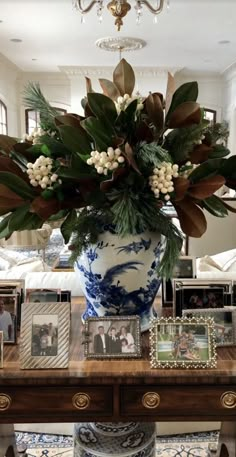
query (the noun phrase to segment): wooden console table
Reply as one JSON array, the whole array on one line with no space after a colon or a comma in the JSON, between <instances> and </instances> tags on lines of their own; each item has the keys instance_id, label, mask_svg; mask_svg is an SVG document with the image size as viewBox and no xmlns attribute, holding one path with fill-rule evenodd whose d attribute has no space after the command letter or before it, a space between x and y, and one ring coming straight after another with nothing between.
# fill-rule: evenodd
<instances>
[{"instance_id":1,"label":"wooden console table","mask_svg":"<svg viewBox=\"0 0 236 457\"><path fill-rule=\"evenodd\" d=\"M236 415L236 348L219 348L217 368L213 369L184 370L180 369L150 369L149 359L148 334L142 336L143 358L139 360L101 360L84 360L81 339L80 305L74 304L72 308L72 333L69 369L57 370L19 370L19 346L6 346L4 350L4 369L0 370L0 423L65 422L102 421L106 422L153 421L223 421L224 443L230 435L232 450L229 455L235 457Z\"/></svg>"}]
</instances>

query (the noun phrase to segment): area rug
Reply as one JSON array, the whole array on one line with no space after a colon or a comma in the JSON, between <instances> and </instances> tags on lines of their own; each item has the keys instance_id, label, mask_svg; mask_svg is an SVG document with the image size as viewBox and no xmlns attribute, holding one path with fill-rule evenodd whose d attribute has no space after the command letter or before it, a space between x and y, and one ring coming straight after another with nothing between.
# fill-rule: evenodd
<instances>
[{"instance_id":1,"label":"area rug","mask_svg":"<svg viewBox=\"0 0 236 457\"><path fill-rule=\"evenodd\" d=\"M217 443L219 434L218 430L213 432L206 432L157 437L156 446L156 457L209 457L208 448L209 444L217 446ZM28 457L73 457L73 441L71 436L55 435L50 435L22 432L16 432L17 444L25 444L27 448Z\"/></svg>"}]
</instances>

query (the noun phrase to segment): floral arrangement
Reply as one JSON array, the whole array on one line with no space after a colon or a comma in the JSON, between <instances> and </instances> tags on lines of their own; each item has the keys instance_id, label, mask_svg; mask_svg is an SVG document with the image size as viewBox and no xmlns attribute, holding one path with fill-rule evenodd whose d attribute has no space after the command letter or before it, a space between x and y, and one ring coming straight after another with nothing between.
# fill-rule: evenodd
<instances>
[{"instance_id":1,"label":"floral arrangement","mask_svg":"<svg viewBox=\"0 0 236 457\"><path fill-rule=\"evenodd\" d=\"M166 247L159 270L160 275L169 276L181 248L182 240L181 234L165 212L165 205L173 205L177 213L182 231L189 236L201 237L207 227L204 211L223 218L232 208L214 194L225 183L229 188L236 189L236 156L226 158L230 152L221 141L220 128L214 133L203 115L203 111L196 101L198 96L198 82L185 83L176 90L174 78L169 74L165 99L160 92L151 93L145 98L133 95L135 84L135 76L132 68L123 58L114 70L113 81L99 79L104 94L94 93L90 79L86 77L87 95L82 101L84 116L73 114L60 115L45 99L38 84L30 83L25 90L24 101L26 106L40 112L40 130L21 141L0 134L0 215L4 217L0 224L0 237L9 237L14 231L40 228L45 221L64 219L61 229L66 243L73 237L72 246L74 258L91 243L95 242L104 224L112 224L115 232L121 237L149 230L159 232L166 237Z\"/></svg>"}]
</instances>

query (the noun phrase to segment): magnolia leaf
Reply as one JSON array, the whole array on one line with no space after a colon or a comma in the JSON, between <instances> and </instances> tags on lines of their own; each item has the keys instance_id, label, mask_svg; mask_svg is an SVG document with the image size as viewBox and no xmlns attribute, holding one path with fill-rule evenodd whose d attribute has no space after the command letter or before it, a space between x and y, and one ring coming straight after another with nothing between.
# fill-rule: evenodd
<instances>
[{"instance_id":1,"label":"magnolia leaf","mask_svg":"<svg viewBox=\"0 0 236 457\"><path fill-rule=\"evenodd\" d=\"M167 124L169 128L175 128L186 127L190 125L197 124L201 123L201 112L200 105L195 102L189 101L181 104L170 114L168 123Z\"/></svg>"},{"instance_id":2,"label":"magnolia leaf","mask_svg":"<svg viewBox=\"0 0 236 457\"><path fill-rule=\"evenodd\" d=\"M82 129L80 122L85 118L80 116L69 113L66 114L56 116L54 119L56 126L64 125L68 125L77 128Z\"/></svg>"},{"instance_id":3,"label":"magnolia leaf","mask_svg":"<svg viewBox=\"0 0 236 457\"><path fill-rule=\"evenodd\" d=\"M28 177L28 175L22 171L22 170L10 157L0 156L0 171L3 172L7 172L17 176L26 182L29 182Z\"/></svg>"},{"instance_id":4,"label":"magnolia leaf","mask_svg":"<svg viewBox=\"0 0 236 457\"><path fill-rule=\"evenodd\" d=\"M114 183L120 178L126 175L127 174L127 170L128 169L119 167L113 171L112 176L111 178L100 183L100 188L102 192L106 192L110 190L113 186Z\"/></svg>"},{"instance_id":5,"label":"magnolia leaf","mask_svg":"<svg viewBox=\"0 0 236 457\"><path fill-rule=\"evenodd\" d=\"M11 151L13 147L17 142L18 141L14 138L6 135L0 134L0 149L9 154Z\"/></svg>"},{"instance_id":6,"label":"magnolia leaf","mask_svg":"<svg viewBox=\"0 0 236 457\"><path fill-rule=\"evenodd\" d=\"M221 200L224 206L227 210L231 212L236 213L236 208L234 207L233 207L227 203L226 202L225 200Z\"/></svg>"},{"instance_id":7,"label":"magnolia leaf","mask_svg":"<svg viewBox=\"0 0 236 457\"><path fill-rule=\"evenodd\" d=\"M225 163L226 159L210 159L205 162L201 164L196 168L192 171L188 178L193 183L197 182L202 179L204 179L207 177L219 174L219 173L224 176L223 171L222 173L223 164Z\"/></svg>"},{"instance_id":8,"label":"magnolia leaf","mask_svg":"<svg viewBox=\"0 0 236 457\"><path fill-rule=\"evenodd\" d=\"M52 214L55 214L59 212L61 208L60 205L59 201L55 198L53 198L49 200L45 200L42 196L38 196L32 201L30 210L35 213L41 218L46 221Z\"/></svg>"},{"instance_id":9,"label":"magnolia leaf","mask_svg":"<svg viewBox=\"0 0 236 457\"><path fill-rule=\"evenodd\" d=\"M181 177L177 177L179 178L173 178L174 186L174 201L178 202L179 201L183 199L189 187L190 183L188 179Z\"/></svg>"},{"instance_id":10,"label":"magnolia leaf","mask_svg":"<svg viewBox=\"0 0 236 457\"><path fill-rule=\"evenodd\" d=\"M227 216L228 212L223 202L220 198L215 195L212 195L204 200L202 203L203 206L208 212L217 217L223 217Z\"/></svg>"},{"instance_id":11,"label":"magnolia leaf","mask_svg":"<svg viewBox=\"0 0 236 457\"><path fill-rule=\"evenodd\" d=\"M163 129L164 121L164 117L162 101L160 97L160 94L156 93L151 93L149 95L145 101L145 105L147 113L151 121L159 131Z\"/></svg>"},{"instance_id":12,"label":"magnolia leaf","mask_svg":"<svg viewBox=\"0 0 236 457\"><path fill-rule=\"evenodd\" d=\"M61 232L63 237L66 244L69 242L71 235L77 219L77 214L75 209L71 210L68 215L64 221L61 226Z\"/></svg>"},{"instance_id":13,"label":"magnolia leaf","mask_svg":"<svg viewBox=\"0 0 236 457\"><path fill-rule=\"evenodd\" d=\"M111 81L106 79L100 78L99 81L100 84L104 94L105 95L109 97L113 100L116 101L117 99L120 95L120 93L116 85Z\"/></svg>"},{"instance_id":14,"label":"magnolia leaf","mask_svg":"<svg viewBox=\"0 0 236 457\"><path fill-rule=\"evenodd\" d=\"M115 69L113 73L113 81L122 96L125 94L129 94L131 96L134 89L135 83L135 75L133 70L131 66L125 59L121 59L121 60Z\"/></svg>"},{"instance_id":15,"label":"magnolia leaf","mask_svg":"<svg viewBox=\"0 0 236 457\"><path fill-rule=\"evenodd\" d=\"M89 117L82 121L82 124L84 128L87 132L93 139L95 143L95 148L99 151L106 151L109 146L112 146L113 136L113 134L115 138L115 132L111 133L104 125L100 120L94 117ZM86 152L85 150L81 153Z\"/></svg>"},{"instance_id":16,"label":"magnolia leaf","mask_svg":"<svg viewBox=\"0 0 236 457\"><path fill-rule=\"evenodd\" d=\"M227 148L222 144L217 144L213 146L212 145L211 152L209 158L219 158L228 156L230 154L230 150Z\"/></svg>"},{"instance_id":17,"label":"magnolia leaf","mask_svg":"<svg viewBox=\"0 0 236 457\"><path fill-rule=\"evenodd\" d=\"M168 78L166 91L165 106L165 112L167 113L170 107L173 95L175 91L175 80L172 74L168 72Z\"/></svg>"},{"instance_id":18,"label":"magnolia leaf","mask_svg":"<svg viewBox=\"0 0 236 457\"><path fill-rule=\"evenodd\" d=\"M86 83L86 89L88 95L88 93L92 93L94 92L92 88L92 86L91 79L89 77L85 77Z\"/></svg>"},{"instance_id":19,"label":"magnolia leaf","mask_svg":"<svg viewBox=\"0 0 236 457\"><path fill-rule=\"evenodd\" d=\"M201 210L190 198L186 197L178 203L175 203L175 207L179 218L180 224L182 230L186 235L194 237L199 238L205 233L207 226L206 218Z\"/></svg>"},{"instance_id":20,"label":"magnolia leaf","mask_svg":"<svg viewBox=\"0 0 236 457\"><path fill-rule=\"evenodd\" d=\"M26 226L27 228L28 222L28 216L30 216L29 209L29 204L27 205L21 206L21 207L15 210L12 214L8 224L8 227L10 231L13 231L24 230Z\"/></svg>"},{"instance_id":21,"label":"magnolia leaf","mask_svg":"<svg viewBox=\"0 0 236 457\"><path fill-rule=\"evenodd\" d=\"M70 151L74 153L90 154L92 148L89 136L83 128L79 129L68 125L61 125L59 128L59 133L60 131L61 138L64 144L69 150Z\"/></svg>"},{"instance_id":22,"label":"magnolia leaf","mask_svg":"<svg viewBox=\"0 0 236 457\"><path fill-rule=\"evenodd\" d=\"M4 238L8 238L11 234L10 229L9 231L8 224L10 219L12 215L13 214L9 214L1 220L0 225L0 239Z\"/></svg>"},{"instance_id":23,"label":"magnolia leaf","mask_svg":"<svg viewBox=\"0 0 236 457\"><path fill-rule=\"evenodd\" d=\"M234 155L226 159L225 159L222 167L221 174L226 178L232 179L235 180L236 178L236 156Z\"/></svg>"},{"instance_id":24,"label":"magnolia leaf","mask_svg":"<svg viewBox=\"0 0 236 457\"><path fill-rule=\"evenodd\" d=\"M137 142L142 142L144 141L148 143L152 142L154 138L153 137L153 133L151 128L147 125L145 121L141 121L137 126L137 128L135 132L135 136L137 140Z\"/></svg>"},{"instance_id":25,"label":"magnolia leaf","mask_svg":"<svg viewBox=\"0 0 236 457\"><path fill-rule=\"evenodd\" d=\"M97 93L89 93L88 96L88 102L89 106L93 113L98 119L103 121L106 127L106 124L111 125L114 123L117 117L117 112L116 107L113 101L113 100L105 95Z\"/></svg>"},{"instance_id":26,"label":"magnolia leaf","mask_svg":"<svg viewBox=\"0 0 236 457\"><path fill-rule=\"evenodd\" d=\"M196 145L193 150L189 155L190 155L190 159L192 164L199 164L206 161L210 157L212 157L212 151L213 151L212 147L209 146L203 143L202 144Z\"/></svg>"},{"instance_id":27,"label":"magnolia leaf","mask_svg":"<svg viewBox=\"0 0 236 457\"><path fill-rule=\"evenodd\" d=\"M217 190L225 184L225 178L219 175L217 175L205 179L198 182L190 186L188 190L188 194L193 198L202 200L209 197L214 194Z\"/></svg>"},{"instance_id":28,"label":"magnolia leaf","mask_svg":"<svg viewBox=\"0 0 236 457\"><path fill-rule=\"evenodd\" d=\"M182 85L177 89L173 95L170 107L167 113L166 118L166 123L167 125L171 114L175 111L177 107L183 103L190 101L196 101L198 96L198 86L197 82L189 82Z\"/></svg>"},{"instance_id":29,"label":"magnolia leaf","mask_svg":"<svg viewBox=\"0 0 236 457\"><path fill-rule=\"evenodd\" d=\"M35 192L26 182L16 175L12 173L6 172L0 172L0 183L3 184L18 195L23 198L27 200L33 200L31 199L35 197Z\"/></svg>"},{"instance_id":30,"label":"magnolia leaf","mask_svg":"<svg viewBox=\"0 0 236 457\"><path fill-rule=\"evenodd\" d=\"M25 204L25 200L14 192L10 190L6 185L0 184L0 210L3 214L21 206Z\"/></svg>"},{"instance_id":31,"label":"magnolia leaf","mask_svg":"<svg viewBox=\"0 0 236 457\"><path fill-rule=\"evenodd\" d=\"M127 161L132 168L140 175L141 175L141 173L139 169L135 160L133 150L129 144L130 143L126 143L125 146L125 152L124 150L123 154L127 160Z\"/></svg>"}]
</instances>

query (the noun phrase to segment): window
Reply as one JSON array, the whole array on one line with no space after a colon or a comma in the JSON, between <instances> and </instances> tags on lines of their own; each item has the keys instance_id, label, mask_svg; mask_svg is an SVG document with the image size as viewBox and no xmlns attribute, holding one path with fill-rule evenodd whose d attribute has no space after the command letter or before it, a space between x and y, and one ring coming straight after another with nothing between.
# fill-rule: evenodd
<instances>
[{"instance_id":1,"label":"window","mask_svg":"<svg viewBox=\"0 0 236 457\"><path fill-rule=\"evenodd\" d=\"M7 134L7 109L4 103L0 100L0 134Z\"/></svg>"},{"instance_id":2,"label":"window","mask_svg":"<svg viewBox=\"0 0 236 457\"><path fill-rule=\"evenodd\" d=\"M214 125L216 122L216 110L208 109L209 108L204 108L204 118L208 120L210 123L210 125Z\"/></svg>"},{"instance_id":3,"label":"window","mask_svg":"<svg viewBox=\"0 0 236 457\"><path fill-rule=\"evenodd\" d=\"M26 132L29 136L33 131L34 129L39 127L40 121L40 116L38 112L30 109L26 109L25 112L25 118ZM67 111L65 109L59 108L56 107L55 109L61 114L66 114Z\"/></svg>"}]
</instances>

